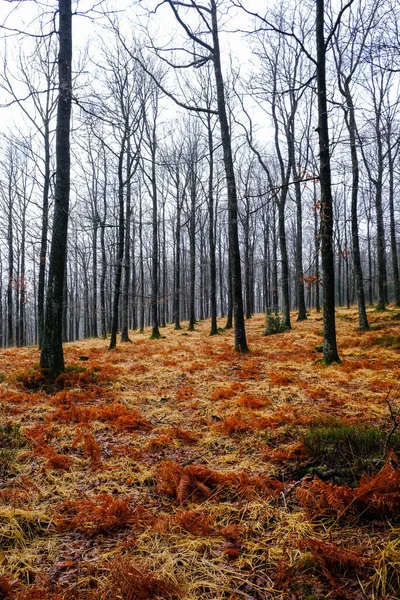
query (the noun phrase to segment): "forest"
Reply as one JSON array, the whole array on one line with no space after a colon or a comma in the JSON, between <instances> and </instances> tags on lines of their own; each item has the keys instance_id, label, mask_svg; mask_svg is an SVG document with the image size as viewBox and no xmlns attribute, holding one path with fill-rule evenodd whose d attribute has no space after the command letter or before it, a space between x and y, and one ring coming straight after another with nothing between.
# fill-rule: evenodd
<instances>
[{"instance_id":1,"label":"forest","mask_svg":"<svg viewBox=\"0 0 400 600\"><path fill-rule=\"evenodd\" d=\"M398 263L400 152L399 85L400 62L399 7L393 0L311 0L262 4L254 0L133 1L124 6L103 0L0 1L1 64L0 69L0 468L0 599L23 600L197 600L316 600L334 598L389 600L397 598L400 587L399 510L400 506L399 425L400 280Z\"/></svg>"}]
</instances>

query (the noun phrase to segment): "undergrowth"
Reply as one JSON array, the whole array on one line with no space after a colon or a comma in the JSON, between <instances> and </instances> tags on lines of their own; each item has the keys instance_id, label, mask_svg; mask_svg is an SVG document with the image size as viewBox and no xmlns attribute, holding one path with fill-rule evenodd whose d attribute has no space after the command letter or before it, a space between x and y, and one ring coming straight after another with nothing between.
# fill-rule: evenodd
<instances>
[{"instance_id":1,"label":"undergrowth","mask_svg":"<svg viewBox=\"0 0 400 600\"><path fill-rule=\"evenodd\" d=\"M400 469L397 456L400 448L398 383L400 376L397 345L400 338L400 323L392 310L385 313L367 312L372 328L370 332L357 331L357 310L338 309L338 342L343 364L326 367L315 363L315 348L320 342L320 317L311 312L307 321L295 324L287 334L264 337L265 317L255 315L247 324L250 353L242 356L232 351L232 331L224 329L225 322L219 321L219 336L208 337L208 323L202 323L187 337L167 326L160 341L130 331L131 344L122 344L109 354L103 340L88 340L65 345L67 369L58 380L50 382L37 367L38 349L4 349L0 354L0 547L5 558L0 567L0 597L12 600L247 600L319 600L331 598L393 600L400 586ZM279 316L271 315L271 334L282 330Z\"/></svg>"}]
</instances>

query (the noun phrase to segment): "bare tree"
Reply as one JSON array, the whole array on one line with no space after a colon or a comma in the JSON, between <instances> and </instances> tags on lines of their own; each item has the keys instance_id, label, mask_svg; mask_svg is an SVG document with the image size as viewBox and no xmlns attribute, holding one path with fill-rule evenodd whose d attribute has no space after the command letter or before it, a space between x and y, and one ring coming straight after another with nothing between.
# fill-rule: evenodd
<instances>
[{"instance_id":1,"label":"bare tree","mask_svg":"<svg viewBox=\"0 0 400 600\"><path fill-rule=\"evenodd\" d=\"M45 324L40 362L42 369L46 370L51 376L56 376L64 370L64 359L62 343L62 326L63 294L66 260L69 208L70 182L70 123L72 99L72 78L71 74L72 58L72 21L71 0L59 0L59 52L58 57L59 91L57 110L56 143L56 175L53 228L49 268L48 288L46 298Z\"/></svg>"}]
</instances>

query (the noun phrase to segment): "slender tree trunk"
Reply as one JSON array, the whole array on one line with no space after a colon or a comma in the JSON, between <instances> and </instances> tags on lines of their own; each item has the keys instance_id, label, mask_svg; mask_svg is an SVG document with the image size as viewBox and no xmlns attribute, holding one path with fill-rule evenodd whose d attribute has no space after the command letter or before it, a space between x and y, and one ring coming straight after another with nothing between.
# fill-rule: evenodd
<instances>
[{"instance_id":1,"label":"slender tree trunk","mask_svg":"<svg viewBox=\"0 0 400 600\"><path fill-rule=\"evenodd\" d=\"M10 176L9 185L9 194L8 217L7 235L8 255L8 273L7 296L7 347L12 346L14 343L13 308L13 298L14 276L14 252L13 243L14 245L13 236L13 218L12 211L13 207L11 191L11 178Z\"/></svg>"},{"instance_id":2,"label":"slender tree trunk","mask_svg":"<svg viewBox=\"0 0 400 600\"><path fill-rule=\"evenodd\" d=\"M190 206L189 229L189 244L190 266L189 300L189 321L188 330L193 331L195 327L195 290L196 268L196 241L195 237L196 229L196 217L195 213L196 209L196 186L195 175L192 171L190 175L191 182L190 183ZM195 164L192 164L192 169L195 169Z\"/></svg>"},{"instance_id":3,"label":"slender tree trunk","mask_svg":"<svg viewBox=\"0 0 400 600\"><path fill-rule=\"evenodd\" d=\"M140 297L139 320L139 332L143 333L144 329L145 311L145 304L144 281L144 268L143 245L143 226L142 203L142 196L140 193L139 206L139 261L140 283Z\"/></svg>"},{"instance_id":4,"label":"slender tree trunk","mask_svg":"<svg viewBox=\"0 0 400 600\"><path fill-rule=\"evenodd\" d=\"M72 23L71 0L59 0L59 53L58 58L59 80L59 92L57 112L56 139L56 181L55 188L53 230L51 249L43 342L40 361L41 367L54 377L64 371L64 359L62 343L62 320L64 276L65 272L68 229L70 182L70 123L72 96L72 79L71 75L72 53Z\"/></svg>"},{"instance_id":5,"label":"slender tree trunk","mask_svg":"<svg viewBox=\"0 0 400 600\"><path fill-rule=\"evenodd\" d=\"M351 217L351 228L353 252L353 259L357 298L359 328L363 331L369 330L369 325L366 312L363 277L359 239L358 212L359 169L358 157L356 143L356 126L355 113L353 101L349 86L346 81L344 88L345 96L348 112L346 118L346 123L348 128L350 141L350 148L352 167Z\"/></svg>"},{"instance_id":6,"label":"slender tree trunk","mask_svg":"<svg viewBox=\"0 0 400 600\"><path fill-rule=\"evenodd\" d=\"M218 245L219 277L219 285L220 307L220 313L221 317L225 317L225 312L224 281L224 272L222 246L222 236L219 236Z\"/></svg>"},{"instance_id":7,"label":"slender tree trunk","mask_svg":"<svg viewBox=\"0 0 400 600\"><path fill-rule=\"evenodd\" d=\"M250 254L250 222L249 213L248 198L246 204L246 213L244 219L244 258L245 292L245 315L246 319L250 319L252 315L251 312L251 277ZM246 198L247 196L247 189L246 191Z\"/></svg>"},{"instance_id":8,"label":"slender tree trunk","mask_svg":"<svg viewBox=\"0 0 400 600\"><path fill-rule=\"evenodd\" d=\"M50 181L50 139L49 122L46 118L44 125L44 177L43 181L42 212L41 237L39 263L38 284L38 336L39 348L42 348L44 324L45 304L45 286L46 264L48 237L48 219L49 203Z\"/></svg>"},{"instance_id":9,"label":"slender tree trunk","mask_svg":"<svg viewBox=\"0 0 400 600\"><path fill-rule=\"evenodd\" d=\"M272 245L272 308L273 312L278 312L279 308L278 283L278 260L277 255L278 251L278 247L276 231L276 205L274 205L273 212Z\"/></svg>"},{"instance_id":10,"label":"slender tree trunk","mask_svg":"<svg viewBox=\"0 0 400 600\"><path fill-rule=\"evenodd\" d=\"M110 339L109 350L116 348L117 335L119 322L119 303L121 291L121 284L124 254L125 230L124 197L123 162L125 152L126 134L126 130L120 150L118 164L118 234L117 249L116 264L114 284L112 312L111 335Z\"/></svg>"},{"instance_id":11,"label":"slender tree trunk","mask_svg":"<svg viewBox=\"0 0 400 600\"><path fill-rule=\"evenodd\" d=\"M138 330L138 309L137 286L137 282L136 259L136 229L135 218L132 221L132 256L131 260L132 274L131 288L132 302L132 330Z\"/></svg>"},{"instance_id":12,"label":"slender tree trunk","mask_svg":"<svg viewBox=\"0 0 400 600\"><path fill-rule=\"evenodd\" d=\"M372 260L372 252L371 229L371 197L369 206L367 210L367 243L368 265L368 289L369 305L373 307L374 295L373 277Z\"/></svg>"},{"instance_id":13,"label":"slender tree trunk","mask_svg":"<svg viewBox=\"0 0 400 600\"><path fill-rule=\"evenodd\" d=\"M161 319L161 327L166 327L167 309L168 296L167 283L167 266L166 243L166 232L165 209L165 199L163 200L162 215L162 257L163 255L162 264L162 294Z\"/></svg>"},{"instance_id":14,"label":"slender tree trunk","mask_svg":"<svg viewBox=\"0 0 400 600\"><path fill-rule=\"evenodd\" d=\"M92 324L91 328L93 337L98 337L98 268L98 258L97 254L98 234L99 225L98 216L96 211L93 227L92 258L93 285L92 294L92 304L91 311L92 313L91 318Z\"/></svg>"},{"instance_id":15,"label":"slender tree trunk","mask_svg":"<svg viewBox=\"0 0 400 600\"><path fill-rule=\"evenodd\" d=\"M225 329L231 329L233 325L233 294L232 271L232 264L231 253L228 248L228 258L227 281L227 298L228 302L227 307L227 320L226 324Z\"/></svg>"},{"instance_id":16,"label":"slender tree trunk","mask_svg":"<svg viewBox=\"0 0 400 600\"><path fill-rule=\"evenodd\" d=\"M126 203L125 214L124 265L124 276L122 296L122 312L121 342L129 342L129 300L130 278L130 251L131 241L130 237L131 207L131 172L130 174L131 166L130 137L129 129L128 131L127 138L127 157L126 180Z\"/></svg>"},{"instance_id":17,"label":"slender tree trunk","mask_svg":"<svg viewBox=\"0 0 400 600\"><path fill-rule=\"evenodd\" d=\"M294 151L293 149L292 166L292 172L295 183L296 213L296 252L295 256L296 264L296 286L298 310L298 314L297 321L300 322L307 319L303 274L303 237L302 233L303 229L302 216L302 198L299 173L297 173L294 158Z\"/></svg>"},{"instance_id":18,"label":"slender tree trunk","mask_svg":"<svg viewBox=\"0 0 400 600\"><path fill-rule=\"evenodd\" d=\"M152 207L152 277L151 300L152 328L151 338L156 339L160 338L158 315L158 276L159 260L158 237L158 198L156 180L156 152L157 144L155 126L154 124L151 143L151 185Z\"/></svg>"},{"instance_id":19,"label":"slender tree trunk","mask_svg":"<svg viewBox=\"0 0 400 600\"><path fill-rule=\"evenodd\" d=\"M324 0L316 0L316 34L317 56L317 76L318 110L319 121L318 125L320 164L321 213L321 252L323 276L323 310L324 330L323 359L326 364L340 361L337 350L335 315L335 293L334 270L333 241L333 222L330 156L326 88L326 51L324 33Z\"/></svg>"},{"instance_id":20,"label":"slender tree trunk","mask_svg":"<svg viewBox=\"0 0 400 600\"><path fill-rule=\"evenodd\" d=\"M218 33L216 0L210 0L212 28L213 46L213 60L215 77L219 119L228 196L229 251L231 256L232 266L233 298L234 328L234 347L237 352L248 352L245 328L243 305L241 274L241 265L238 232L238 221L237 194L232 154L230 133L226 110L224 86L220 58L220 53Z\"/></svg>"},{"instance_id":21,"label":"slender tree trunk","mask_svg":"<svg viewBox=\"0 0 400 600\"><path fill-rule=\"evenodd\" d=\"M175 239L175 256L174 289L173 317L174 323L174 329L177 330L181 329L180 321L181 277L181 210L180 187L180 182L178 176L176 186L176 216Z\"/></svg>"},{"instance_id":22,"label":"slender tree trunk","mask_svg":"<svg viewBox=\"0 0 400 600\"><path fill-rule=\"evenodd\" d=\"M285 224L285 211L287 188L286 186L282 191L278 206L278 217L279 235L281 258L282 293L282 324L284 328L291 329L290 314L290 303L289 280L289 264L287 250Z\"/></svg>"},{"instance_id":23,"label":"slender tree trunk","mask_svg":"<svg viewBox=\"0 0 400 600\"><path fill-rule=\"evenodd\" d=\"M378 282L378 295L377 310L385 310L387 301L387 288L386 265L386 251L384 225L382 192L383 190L383 157L382 142L380 128L380 121L377 121L376 131L377 135L377 144L378 148L377 159L378 164L377 169L377 178L375 182L375 202L376 216L377 238L377 260Z\"/></svg>"},{"instance_id":24,"label":"slender tree trunk","mask_svg":"<svg viewBox=\"0 0 400 600\"><path fill-rule=\"evenodd\" d=\"M26 205L24 205L23 210L21 228L21 256L20 279L20 307L19 311L20 331L20 346L26 346L26 317L25 313L27 296L26 293L26 275L25 271L26 265Z\"/></svg>"},{"instance_id":25,"label":"slender tree trunk","mask_svg":"<svg viewBox=\"0 0 400 600\"><path fill-rule=\"evenodd\" d=\"M400 290L399 271L397 249L396 230L396 226L394 204L394 161L393 159L390 135L388 135L388 157L389 179L389 204L390 226L390 236L391 254L394 290L394 302L396 306L400 306Z\"/></svg>"},{"instance_id":26,"label":"slender tree trunk","mask_svg":"<svg viewBox=\"0 0 400 600\"><path fill-rule=\"evenodd\" d=\"M209 240L210 264L210 295L211 323L210 336L216 335L218 333L217 322L217 299L216 290L217 286L216 257L215 233L214 202L214 152L212 131L210 114L207 114L207 121L208 144L209 160L208 187L209 230L208 228ZM223 309L221 305L221 313Z\"/></svg>"}]
</instances>

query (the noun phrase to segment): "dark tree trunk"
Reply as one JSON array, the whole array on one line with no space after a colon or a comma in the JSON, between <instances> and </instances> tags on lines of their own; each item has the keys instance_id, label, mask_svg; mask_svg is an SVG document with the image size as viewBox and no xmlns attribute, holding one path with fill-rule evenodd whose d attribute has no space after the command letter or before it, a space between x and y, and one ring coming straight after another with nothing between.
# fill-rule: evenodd
<instances>
[{"instance_id":1,"label":"dark tree trunk","mask_svg":"<svg viewBox=\"0 0 400 600\"><path fill-rule=\"evenodd\" d=\"M41 241L40 248L38 283L38 297L37 301L38 313L38 336L39 348L41 348L43 339L45 306L45 286L46 264L48 237L48 217L49 203L50 181L50 139L49 122L46 118L44 125L44 177L43 184L42 207Z\"/></svg>"},{"instance_id":2,"label":"dark tree trunk","mask_svg":"<svg viewBox=\"0 0 400 600\"><path fill-rule=\"evenodd\" d=\"M318 127L319 140L321 205L321 253L323 276L323 314L324 330L323 359L326 364L340 361L337 350L335 315L335 292L334 269L333 236L333 220L329 139L327 104L326 91L326 51L324 33L324 0L316 0L316 29L318 113L319 118Z\"/></svg>"},{"instance_id":3,"label":"dark tree trunk","mask_svg":"<svg viewBox=\"0 0 400 600\"><path fill-rule=\"evenodd\" d=\"M245 315L246 319L250 319L252 315L251 304L252 289L251 286L251 276L250 253L250 217L249 212L250 212L248 199L247 196L248 191L246 189L246 200L245 198L246 206L246 213L244 219L243 225L244 239L244 265L245 287Z\"/></svg>"},{"instance_id":4,"label":"dark tree trunk","mask_svg":"<svg viewBox=\"0 0 400 600\"><path fill-rule=\"evenodd\" d=\"M378 295L377 310L385 310L387 301L387 286L386 263L386 251L384 226L382 193L383 189L383 156L382 141L380 127L380 120L377 116L377 122L375 130L377 135L377 144L378 148L377 163L377 178L374 182L375 186L375 202L376 216L377 238L377 260L378 282Z\"/></svg>"},{"instance_id":5,"label":"dark tree trunk","mask_svg":"<svg viewBox=\"0 0 400 600\"><path fill-rule=\"evenodd\" d=\"M163 200L162 217L162 254L163 258L162 263L162 294L161 321L161 327L166 327L167 313L168 294L167 285L167 262L166 239L166 231L165 208L165 199Z\"/></svg>"},{"instance_id":6,"label":"dark tree trunk","mask_svg":"<svg viewBox=\"0 0 400 600\"><path fill-rule=\"evenodd\" d=\"M208 190L208 194L209 230L208 229L209 237L210 267L210 297L211 319L211 324L210 335L212 336L218 334L217 321L217 297L216 293L217 289L216 253L215 234L214 199L214 154L213 139L211 121L211 117L208 113L207 118L208 148L209 156Z\"/></svg>"},{"instance_id":7,"label":"dark tree trunk","mask_svg":"<svg viewBox=\"0 0 400 600\"><path fill-rule=\"evenodd\" d=\"M394 290L394 302L396 306L400 306L400 290L399 273L397 249L395 212L394 205L394 160L391 146L392 142L390 134L391 132L391 128L389 128L388 135L388 157L389 179L389 204L390 226L390 236L391 254L393 278Z\"/></svg>"},{"instance_id":8,"label":"dark tree trunk","mask_svg":"<svg viewBox=\"0 0 400 600\"><path fill-rule=\"evenodd\" d=\"M12 346L14 343L13 310L13 298L14 276L14 260L13 237L13 223L12 206L11 183L11 178L10 176L9 185L9 194L8 217L7 235L8 255L8 273L7 296L7 346Z\"/></svg>"},{"instance_id":9,"label":"dark tree trunk","mask_svg":"<svg viewBox=\"0 0 400 600\"><path fill-rule=\"evenodd\" d=\"M369 205L367 212L367 238L368 260L368 287L369 305L373 307L374 295L373 277L372 260L372 256L371 233L371 210Z\"/></svg>"},{"instance_id":10,"label":"dark tree trunk","mask_svg":"<svg viewBox=\"0 0 400 600\"><path fill-rule=\"evenodd\" d=\"M174 286L173 309L173 313L174 329L177 330L181 329L180 320L180 308L181 288L181 210L180 187L179 175L177 173L176 190L176 215L175 238L175 253Z\"/></svg>"},{"instance_id":11,"label":"dark tree trunk","mask_svg":"<svg viewBox=\"0 0 400 600\"><path fill-rule=\"evenodd\" d=\"M139 332L143 333L144 329L145 309L144 286L144 268L143 245L143 226L142 203L142 196L140 193L139 206L139 261L140 283L140 297L139 320Z\"/></svg>"},{"instance_id":12,"label":"dark tree trunk","mask_svg":"<svg viewBox=\"0 0 400 600\"><path fill-rule=\"evenodd\" d=\"M296 267L296 286L298 310L298 314L297 321L300 322L307 319L303 274L303 239L302 232L303 228L302 217L302 198L300 182L300 175L297 171L294 159L294 150L293 148L292 165L292 172L295 183L296 213L296 251L295 255Z\"/></svg>"},{"instance_id":13,"label":"dark tree trunk","mask_svg":"<svg viewBox=\"0 0 400 600\"><path fill-rule=\"evenodd\" d=\"M195 238L196 222L195 218L196 202L196 182L194 172L189 175L191 180L190 185L190 205L189 228L189 253L190 259L189 266L190 264L189 295L189 319L188 330L193 332L196 320L195 317L195 294L196 264L196 242ZM194 169L196 165L192 164L192 169Z\"/></svg>"},{"instance_id":14,"label":"dark tree trunk","mask_svg":"<svg viewBox=\"0 0 400 600\"><path fill-rule=\"evenodd\" d=\"M98 233L99 226L98 215L96 214L94 219L93 228L93 232L92 251L93 255L92 262L93 280L91 316L91 331L93 337L98 337L98 304L97 306L98 298L97 299L98 291L98 259L97 255Z\"/></svg>"},{"instance_id":15,"label":"dark tree trunk","mask_svg":"<svg viewBox=\"0 0 400 600\"><path fill-rule=\"evenodd\" d=\"M122 342L129 342L129 300L130 278L130 250L131 242L130 233L131 211L131 172L130 134L128 130L127 137L127 157L126 180L126 212L125 216L124 265L124 276L122 296L122 316L121 339Z\"/></svg>"},{"instance_id":16,"label":"dark tree trunk","mask_svg":"<svg viewBox=\"0 0 400 600\"><path fill-rule=\"evenodd\" d=\"M46 303L45 323L40 362L42 368L54 377L64 371L64 359L62 343L62 320L64 275L65 271L68 228L70 184L70 124L72 93L71 65L72 61L72 23L71 0L59 0L59 53L58 58L59 80L59 92L57 112L56 139L56 175L53 229L50 257L48 285Z\"/></svg>"},{"instance_id":17,"label":"dark tree trunk","mask_svg":"<svg viewBox=\"0 0 400 600\"><path fill-rule=\"evenodd\" d=\"M272 245L272 254L273 258L272 263L272 309L274 312L278 312L279 308L278 283L278 269L277 248L278 248L276 232L276 221L275 206L273 212L273 219L272 238L273 236Z\"/></svg>"},{"instance_id":18,"label":"dark tree trunk","mask_svg":"<svg viewBox=\"0 0 400 600\"><path fill-rule=\"evenodd\" d=\"M225 308L224 285L224 270L223 266L222 243L222 237L220 234L218 244L218 250L219 272L219 285L220 307L220 313L221 317L225 317Z\"/></svg>"},{"instance_id":19,"label":"dark tree trunk","mask_svg":"<svg viewBox=\"0 0 400 600\"><path fill-rule=\"evenodd\" d=\"M131 260L132 276L131 286L132 304L132 330L138 330L138 309L137 286L136 258L136 226L134 218L132 221L132 256Z\"/></svg>"},{"instance_id":20,"label":"dark tree trunk","mask_svg":"<svg viewBox=\"0 0 400 600\"><path fill-rule=\"evenodd\" d=\"M233 294L232 271L232 264L231 253L228 247L228 258L227 281L227 320L226 324L225 329L231 329L233 325Z\"/></svg>"},{"instance_id":21,"label":"dark tree trunk","mask_svg":"<svg viewBox=\"0 0 400 600\"><path fill-rule=\"evenodd\" d=\"M126 132L125 132L120 151L118 165L118 234L117 249L116 264L114 284L112 312L111 334L110 341L109 350L116 348L117 335L119 320L119 303L121 291L121 284L123 264L124 254L125 230L124 197L123 165L123 161L125 152Z\"/></svg>"},{"instance_id":22,"label":"dark tree trunk","mask_svg":"<svg viewBox=\"0 0 400 600\"><path fill-rule=\"evenodd\" d=\"M366 312L363 277L359 239L358 214L359 167L356 143L356 125L354 105L349 86L346 81L344 87L345 96L348 112L346 116L346 123L348 128L350 141L350 148L352 167L351 217L351 226L353 253L353 259L357 298L359 328L363 331L369 330L369 325Z\"/></svg>"},{"instance_id":23,"label":"dark tree trunk","mask_svg":"<svg viewBox=\"0 0 400 600\"><path fill-rule=\"evenodd\" d=\"M152 208L152 274L151 297L152 331L151 338L156 339L160 338L158 314L158 276L159 260L158 237L158 198L156 180L156 153L157 143L155 126L155 122L151 136L151 186Z\"/></svg>"},{"instance_id":24,"label":"dark tree trunk","mask_svg":"<svg viewBox=\"0 0 400 600\"><path fill-rule=\"evenodd\" d=\"M213 46L213 58L219 118L228 196L229 251L231 256L232 266L233 300L234 326L234 347L237 352L248 352L245 328L242 291L240 251L238 233L238 216L236 184L233 163L230 133L226 110L224 87L221 65L218 33L216 0L210 0L211 11Z\"/></svg>"},{"instance_id":25,"label":"dark tree trunk","mask_svg":"<svg viewBox=\"0 0 400 600\"><path fill-rule=\"evenodd\" d=\"M278 206L278 215L279 235L281 258L282 293L282 324L284 328L291 329L290 314L290 303L289 280L289 264L287 250L285 224L285 210L287 190L287 185L282 191Z\"/></svg>"}]
</instances>

